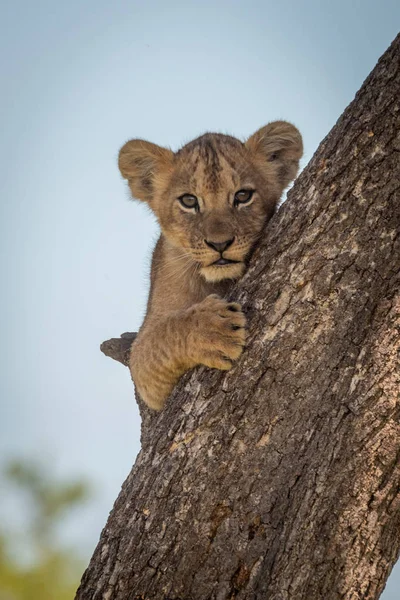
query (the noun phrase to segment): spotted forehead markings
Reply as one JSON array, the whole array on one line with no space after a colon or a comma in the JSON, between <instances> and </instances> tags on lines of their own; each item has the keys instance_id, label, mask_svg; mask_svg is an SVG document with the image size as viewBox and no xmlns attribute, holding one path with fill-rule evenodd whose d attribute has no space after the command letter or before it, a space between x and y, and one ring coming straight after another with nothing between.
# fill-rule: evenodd
<instances>
[{"instance_id":1,"label":"spotted forehead markings","mask_svg":"<svg viewBox=\"0 0 400 600\"><path fill-rule=\"evenodd\" d=\"M232 168L231 176L234 184L238 181L238 177L235 172L237 168L237 163L234 156L242 147L242 143L235 138L221 134L205 134L183 147L178 153L183 155L187 154L191 164L193 176L190 181L195 183L200 174L199 172L200 168L204 187L215 193L223 186L223 179L222 174L224 170L224 161Z\"/></svg>"},{"instance_id":2,"label":"spotted forehead markings","mask_svg":"<svg viewBox=\"0 0 400 600\"><path fill-rule=\"evenodd\" d=\"M205 189L215 192L220 185L220 174L222 170L222 166L215 146L209 138L206 137L202 139L198 149L200 159L196 171L199 172L201 168L202 183Z\"/></svg>"}]
</instances>

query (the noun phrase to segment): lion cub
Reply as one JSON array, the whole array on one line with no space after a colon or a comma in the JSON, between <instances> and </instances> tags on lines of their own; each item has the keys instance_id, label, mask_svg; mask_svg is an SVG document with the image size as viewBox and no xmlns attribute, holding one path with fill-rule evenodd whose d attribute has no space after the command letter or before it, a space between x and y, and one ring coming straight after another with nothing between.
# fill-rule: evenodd
<instances>
[{"instance_id":1,"label":"lion cub","mask_svg":"<svg viewBox=\"0 0 400 600\"><path fill-rule=\"evenodd\" d=\"M227 135L208 133L190 142L176 153L146 141L136 139L127 142L119 152L119 166L122 176L127 179L134 198L147 202L157 218L161 228L161 234L154 250L151 271L151 285L146 317L131 350L130 367L132 378L141 397L150 408L160 410L180 377L188 370L199 364L227 371L241 354L245 343L245 317L239 304L224 300L232 281L243 276L250 254L272 214L284 189L295 177L302 154L302 139L298 130L290 123L278 121L262 127L244 143Z\"/></svg>"}]
</instances>

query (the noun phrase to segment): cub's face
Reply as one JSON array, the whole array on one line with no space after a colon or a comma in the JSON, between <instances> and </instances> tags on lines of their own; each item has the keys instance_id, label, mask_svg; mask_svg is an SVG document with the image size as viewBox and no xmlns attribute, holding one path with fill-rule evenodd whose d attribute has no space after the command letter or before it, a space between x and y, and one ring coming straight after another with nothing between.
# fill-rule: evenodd
<instances>
[{"instance_id":1,"label":"cub's face","mask_svg":"<svg viewBox=\"0 0 400 600\"><path fill-rule=\"evenodd\" d=\"M142 140L131 140L124 145L119 154L119 166L123 177L127 179L134 197L147 202L157 217L164 235L171 245L181 250L182 256L195 262L204 278L209 281L238 278L244 273L247 257L259 238L265 224L271 217L284 188L295 178L302 153L302 142L300 134L293 125L280 121L269 124L259 130L244 143L235 138L220 134L206 134L189 143L176 153Z\"/></svg>"}]
</instances>

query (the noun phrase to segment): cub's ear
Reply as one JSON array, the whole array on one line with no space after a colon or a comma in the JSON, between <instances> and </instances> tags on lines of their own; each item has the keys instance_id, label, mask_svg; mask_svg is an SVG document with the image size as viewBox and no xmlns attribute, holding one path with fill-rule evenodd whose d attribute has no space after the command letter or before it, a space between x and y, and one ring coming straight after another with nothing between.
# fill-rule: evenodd
<instances>
[{"instance_id":1,"label":"cub's ear","mask_svg":"<svg viewBox=\"0 0 400 600\"><path fill-rule=\"evenodd\" d=\"M266 163L270 163L270 167L276 166L276 172L279 182L283 189L295 178L303 152L302 136L295 126L285 121L276 121L268 124L257 131L245 142L246 147L252 152L261 167L267 167Z\"/></svg>"},{"instance_id":2,"label":"cub's ear","mask_svg":"<svg viewBox=\"0 0 400 600\"><path fill-rule=\"evenodd\" d=\"M136 198L147 202L151 202L158 178L167 171L172 164L173 156L173 151L143 140L135 139L127 142L120 150L118 163L120 171L123 177L128 180L132 195Z\"/></svg>"}]
</instances>

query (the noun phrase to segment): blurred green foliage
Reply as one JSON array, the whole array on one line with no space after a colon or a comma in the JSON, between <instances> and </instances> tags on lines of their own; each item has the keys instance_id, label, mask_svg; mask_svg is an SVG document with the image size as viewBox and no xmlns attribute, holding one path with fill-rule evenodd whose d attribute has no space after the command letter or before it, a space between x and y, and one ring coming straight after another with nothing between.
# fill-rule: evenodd
<instances>
[{"instance_id":1,"label":"blurred green foliage","mask_svg":"<svg viewBox=\"0 0 400 600\"><path fill-rule=\"evenodd\" d=\"M81 481L67 482L56 482L40 464L14 461L7 465L3 475L4 483L15 486L28 500L30 504L29 514L30 518L28 527L24 530L22 547L28 549L30 556L29 560L24 560L16 554L14 549L20 532L7 530L4 525L0 523L0 600L73 600L81 576L86 565L74 550L64 548L58 538L56 529L60 522L72 508L79 507L87 498L89 494L88 485Z\"/></svg>"}]
</instances>

